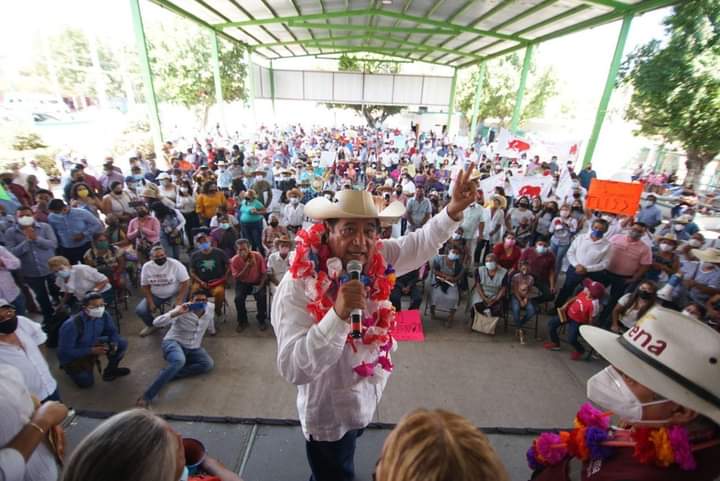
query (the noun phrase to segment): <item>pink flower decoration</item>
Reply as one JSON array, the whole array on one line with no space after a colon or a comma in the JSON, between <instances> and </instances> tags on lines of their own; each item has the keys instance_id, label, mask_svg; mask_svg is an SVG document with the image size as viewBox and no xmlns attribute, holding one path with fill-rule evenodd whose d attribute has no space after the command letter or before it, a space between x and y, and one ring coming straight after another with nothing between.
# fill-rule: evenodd
<instances>
[{"instance_id":1,"label":"pink flower decoration","mask_svg":"<svg viewBox=\"0 0 720 481\"><path fill-rule=\"evenodd\" d=\"M597 409L590 404L586 402L581 407L576 416L577 420L585 427L595 427L604 430L609 430L610 418L603 412Z\"/></svg>"},{"instance_id":2,"label":"pink flower decoration","mask_svg":"<svg viewBox=\"0 0 720 481\"><path fill-rule=\"evenodd\" d=\"M394 366L389 358L390 357L384 356L380 356L377 361L384 370L390 372L393 370Z\"/></svg>"},{"instance_id":3,"label":"pink flower decoration","mask_svg":"<svg viewBox=\"0 0 720 481\"><path fill-rule=\"evenodd\" d=\"M567 454L567 449L562 441L561 437L557 434L550 432L544 432L535 440L535 447L536 451L547 464L553 465L558 463L564 459Z\"/></svg>"},{"instance_id":4,"label":"pink flower decoration","mask_svg":"<svg viewBox=\"0 0 720 481\"><path fill-rule=\"evenodd\" d=\"M364 377L368 377L373 376L373 372L374 370L375 364L369 364L363 361L360 365L354 367L353 369L359 376Z\"/></svg>"},{"instance_id":5,"label":"pink flower decoration","mask_svg":"<svg viewBox=\"0 0 720 481\"><path fill-rule=\"evenodd\" d=\"M670 442L674 456L675 463L679 465L682 470L689 471L694 470L697 466L689 442L687 430L683 427L676 425L669 427L669 436Z\"/></svg>"}]
</instances>

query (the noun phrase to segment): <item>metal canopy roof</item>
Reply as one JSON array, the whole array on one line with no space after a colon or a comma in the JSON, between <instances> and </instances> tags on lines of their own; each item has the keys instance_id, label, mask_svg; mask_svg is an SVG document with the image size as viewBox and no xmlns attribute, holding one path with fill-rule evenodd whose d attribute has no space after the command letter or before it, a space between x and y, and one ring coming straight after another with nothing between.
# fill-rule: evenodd
<instances>
[{"instance_id":1,"label":"metal canopy roof","mask_svg":"<svg viewBox=\"0 0 720 481\"><path fill-rule=\"evenodd\" d=\"M453 67L465 67L524 48L529 44L538 43L616 20L628 14L635 14L671 5L679 0L150 0L157 4L218 32L224 39L240 42L267 59L274 59L340 53L366 52Z\"/></svg>"}]
</instances>

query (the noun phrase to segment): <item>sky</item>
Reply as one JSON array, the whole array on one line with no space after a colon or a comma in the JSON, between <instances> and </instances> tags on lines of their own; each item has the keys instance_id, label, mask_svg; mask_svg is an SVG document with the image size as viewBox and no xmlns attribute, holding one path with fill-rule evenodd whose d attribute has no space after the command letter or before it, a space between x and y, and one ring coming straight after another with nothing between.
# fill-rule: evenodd
<instances>
[{"instance_id":1,"label":"sky","mask_svg":"<svg viewBox=\"0 0 720 481\"><path fill-rule=\"evenodd\" d=\"M619 21L541 44L536 50L535 59L539 68L552 68L559 80L559 95L549 102L542 127L549 136L583 138L589 135L597 106L607 75L608 68L620 27ZM110 42L134 43L129 1L124 0L25 0L13 3L13 8L4 10L0 23L0 75L19 69L28 64L34 38L58 32L67 26L80 27ZM645 14L634 19L625 49L625 54L654 38L663 38L662 20L671 10L666 8ZM613 98L605 130L629 133L630 129L621 114L628 99L626 93L616 92ZM303 58L275 62L276 68L307 69L322 66L326 70L332 68L333 62ZM441 75L452 75L451 69L424 64L403 65L403 73L423 73ZM161 18L172 14L148 2L140 1L147 24L149 17ZM578 116L571 122L553 122L565 105L571 105ZM617 155L609 151L608 156Z\"/></svg>"}]
</instances>

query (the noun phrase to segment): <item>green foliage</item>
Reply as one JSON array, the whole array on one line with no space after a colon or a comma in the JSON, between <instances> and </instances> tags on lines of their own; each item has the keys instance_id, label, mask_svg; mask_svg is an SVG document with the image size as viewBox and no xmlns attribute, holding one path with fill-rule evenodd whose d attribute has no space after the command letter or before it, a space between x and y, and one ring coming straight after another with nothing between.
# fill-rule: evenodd
<instances>
[{"instance_id":1,"label":"green foliage","mask_svg":"<svg viewBox=\"0 0 720 481\"><path fill-rule=\"evenodd\" d=\"M50 177L60 177L61 173L54 159L55 156L48 153L40 153L34 156L38 166L39 167L44 170L46 174Z\"/></svg>"},{"instance_id":2,"label":"green foliage","mask_svg":"<svg viewBox=\"0 0 720 481\"><path fill-rule=\"evenodd\" d=\"M482 81L478 114L478 126L488 119L496 119L500 126L507 127L512 117L520 74L522 69L522 58L518 53L513 54L490 61L486 67ZM551 68L538 73L533 61L530 67L521 117L521 123L526 120L542 116L548 100L557 94L557 79ZM480 68L476 67L470 78L460 84L456 98L457 110L465 115L467 122L471 124L472 107Z\"/></svg>"},{"instance_id":3,"label":"green foliage","mask_svg":"<svg viewBox=\"0 0 720 481\"><path fill-rule=\"evenodd\" d=\"M338 71L361 72L375 74L397 74L400 70L400 64L394 63L384 62L380 60L361 60L353 56L343 54L338 60ZM380 125L390 116L401 112L407 107L403 106L381 105L368 105L335 103L324 103L329 108L348 109L359 113L364 116L369 126L376 127Z\"/></svg>"},{"instance_id":4,"label":"green foliage","mask_svg":"<svg viewBox=\"0 0 720 481\"><path fill-rule=\"evenodd\" d=\"M154 145L152 136L148 122L143 118L142 120L138 119L133 119L129 120L119 137L115 140L112 149L113 155L120 156L126 156L130 153L140 152L147 156L154 152Z\"/></svg>"},{"instance_id":5,"label":"green foliage","mask_svg":"<svg viewBox=\"0 0 720 481\"><path fill-rule=\"evenodd\" d=\"M695 0L680 3L676 6L672 15L665 20L665 30L669 37L666 41L654 40L637 48L627 56L620 70L621 82L632 87L633 91L630 104L626 112L626 117L637 122L639 126L637 133L660 138L666 142L679 144L686 150L688 174L686 182L698 185L705 166L715 158L720 150L720 44L720 0Z\"/></svg>"},{"instance_id":6,"label":"green foliage","mask_svg":"<svg viewBox=\"0 0 720 481\"><path fill-rule=\"evenodd\" d=\"M18 133L14 138L12 144L12 149L19 151L24 151L47 148L47 146L39 135L30 131L29 133Z\"/></svg>"}]
</instances>

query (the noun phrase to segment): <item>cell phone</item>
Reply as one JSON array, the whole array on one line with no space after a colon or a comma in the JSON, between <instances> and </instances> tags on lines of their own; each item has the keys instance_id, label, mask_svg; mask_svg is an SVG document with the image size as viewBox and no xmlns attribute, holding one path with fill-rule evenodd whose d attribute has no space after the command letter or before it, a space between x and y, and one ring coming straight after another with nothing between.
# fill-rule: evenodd
<instances>
[{"instance_id":1,"label":"cell phone","mask_svg":"<svg viewBox=\"0 0 720 481\"><path fill-rule=\"evenodd\" d=\"M205 308L206 303L202 302L197 302L195 303L190 303L188 304L188 308L192 310L203 309Z\"/></svg>"}]
</instances>

